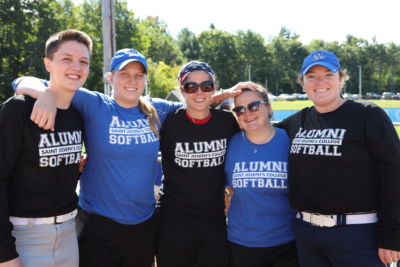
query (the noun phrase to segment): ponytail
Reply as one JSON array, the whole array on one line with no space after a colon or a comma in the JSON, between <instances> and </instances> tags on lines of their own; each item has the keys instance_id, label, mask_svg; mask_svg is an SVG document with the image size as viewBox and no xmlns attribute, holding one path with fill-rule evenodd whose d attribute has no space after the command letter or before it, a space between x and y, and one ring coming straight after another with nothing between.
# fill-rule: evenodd
<instances>
[{"instance_id":1,"label":"ponytail","mask_svg":"<svg viewBox=\"0 0 400 267\"><path fill-rule=\"evenodd\" d=\"M160 121L157 113L155 108L151 105L149 101L145 100L144 97L141 96L140 95L138 104L141 111L147 116L149 120L150 128L157 137L160 138L160 136L157 126L160 126Z\"/></svg>"}]
</instances>

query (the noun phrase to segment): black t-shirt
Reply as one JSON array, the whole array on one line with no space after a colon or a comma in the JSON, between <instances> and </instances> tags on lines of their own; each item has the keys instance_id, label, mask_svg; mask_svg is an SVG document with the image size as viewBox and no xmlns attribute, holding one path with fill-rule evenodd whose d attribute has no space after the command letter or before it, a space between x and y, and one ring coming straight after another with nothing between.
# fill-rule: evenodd
<instances>
[{"instance_id":1,"label":"black t-shirt","mask_svg":"<svg viewBox=\"0 0 400 267\"><path fill-rule=\"evenodd\" d=\"M30 116L34 102L32 98L25 96L16 96L8 100L0 106L0 208L0 261L9 257L10 251L15 250L14 240L11 236L11 227L9 221L9 216L36 218L60 215L70 212L76 208L78 199L75 192L79 176L79 164L82 145L82 119L78 111L71 107L66 110L58 110L56 120L54 132L39 128L30 120Z\"/></svg>"},{"instance_id":2,"label":"black t-shirt","mask_svg":"<svg viewBox=\"0 0 400 267\"><path fill-rule=\"evenodd\" d=\"M212 109L210 120L204 124L195 124L188 119L185 114L185 109L180 109L167 117L161 130L161 141L162 163L164 175L164 194L161 200L162 207L167 211L175 212L184 215L193 215L209 217L217 217L224 216L224 197L225 179L224 168L225 156L227 145L230 139L239 129L237 122L232 113L220 110Z\"/></svg>"},{"instance_id":3,"label":"black t-shirt","mask_svg":"<svg viewBox=\"0 0 400 267\"><path fill-rule=\"evenodd\" d=\"M362 101L358 102L348 101L334 111L320 114L314 107L306 108L290 117L276 126L286 129L292 143L289 158L289 179L290 201L292 206L299 210L325 214L334 214L378 211L381 235L380 246L400 250L400 144L398 136L391 122L383 110L371 103Z\"/></svg>"}]
</instances>

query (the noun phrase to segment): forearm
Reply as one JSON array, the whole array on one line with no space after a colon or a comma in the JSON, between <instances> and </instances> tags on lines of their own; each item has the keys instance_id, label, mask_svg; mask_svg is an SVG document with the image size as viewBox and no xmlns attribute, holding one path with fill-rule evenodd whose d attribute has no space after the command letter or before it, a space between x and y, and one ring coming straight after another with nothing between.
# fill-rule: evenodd
<instances>
[{"instance_id":1,"label":"forearm","mask_svg":"<svg viewBox=\"0 0 400 267\"><path fill-rule=\"evenodd\" d=\"M257 90L258 86L257 84L250 81L246 81L248 82L240 82L238 83L234 86L228 89L222 89L218 92L213 95L213 100L214 104L218 104L227 99L236 97L237 96L243 92L240 90L245 89L249 89L254 91Z\"/></svg>"},{"instance_id":2,"label":"forearm","mask_svg":"<svg viewBox=\"0 0 400 267\"><path fill-rule=\"evenodd\" d=\"M20 260L17 256L17 258L15 258L9 261L0 263L0 267L22 267L22 265Z\"/></svg>"},{"instance_id":3,"label":"forearm","mask_svg":"<svg viewBox=\"0 0 400 267\"><path fill-rule=\"evenodd\" d=\"M44 91L47 87L42 80L39 79L34 77L21 77L13 82L13 87L16 93L19 94L28 95L36 99L39 97L40 93Z\"/></svg>"}]
</instances>

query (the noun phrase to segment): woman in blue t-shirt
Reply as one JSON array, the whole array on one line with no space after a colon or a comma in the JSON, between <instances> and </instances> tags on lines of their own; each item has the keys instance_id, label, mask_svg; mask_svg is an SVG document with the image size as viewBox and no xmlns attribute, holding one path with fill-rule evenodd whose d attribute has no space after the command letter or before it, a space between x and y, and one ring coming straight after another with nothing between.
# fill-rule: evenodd
<instances>
[{"instance_id":1,"label":"woman in blue t-shirt","mask_svg":"<svg viewBox=\"0 0 400 267\"><path fill-rule=\"evenodd\" d=\"M289 143L289 139L284 130L272 127L269 118L273 115L268 99L267 92L260 86L257 91L243 90L242 94L235 98L233 110L236 114L242 131L233 136L229 144L226 159L225 171L227 176L227 183L233 195L231 199L228 215L228 238L230 245L230 267L298 266L296 249L292 227L292 220L296 212L289 206L288 195L287 178Z\"/></svg>"}]
</instances>

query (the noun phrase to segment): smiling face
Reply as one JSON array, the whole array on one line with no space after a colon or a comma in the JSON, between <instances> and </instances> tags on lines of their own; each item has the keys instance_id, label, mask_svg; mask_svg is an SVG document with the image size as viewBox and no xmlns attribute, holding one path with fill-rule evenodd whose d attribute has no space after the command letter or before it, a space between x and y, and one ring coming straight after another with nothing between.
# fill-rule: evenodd
<instances>
[{"instance_id":1,"label":"smiling face","mask_svg":"<svg viewBox=\"0 0 400 267\"><path fill-rule=\"evenodd\" d=\"M138 105L139 98L142 94L144 90L145 84L147 79L144 67L140 62L135 61L128 64L122 69L109 74L109 82L113 85L114 91L114 98L117 103L121 106L126 108L130 108Z\"/></svg>"},{"instance_id":2,"label":"smiling face","mask_svg":"<svg viewBox=\"0 0 400 267\"><path fill-rule=\"evenodd\" d=\"M182 90L182 94L185 100L187 107L187 112L194 118L198 119L202 119L206 117L209 113L209 109L212 102L211 96L215 93L215 89L210 92L204 92L198 87L197 92L193 93L187 93ZM199 84L205 81L210 81L212 79L207 72L200 70L192 71L185 80L184 83L190 82L194 82Z\"/></svg>"},{"instance_id":3,"label":"smiling face","mask_svg":"<svg viewBox=\"0 0 400 267\"><path fill-rule=\"evenodd\" d=\"M235 107L242 106L246 107L245 112L237 116L239 124L240 124L241 128L248 132L254 132L266 130L269 125L269 114L272 112L270 104L259 104L259 110L255 111L248 111L248 104L252 103L256 101L264 101L261 97L258 92L253 92L244 92L235 98Z\"/></svg>"},{"instance_id":4,"label":"smiling face","mask_svg":"<svg viewBox=\"0 0 400 267\"><path fill-rule=\"evenodd\" d=\"M46 69L50 74L50 86L59 90L74 91L83 86L89 74L90 56L88 48L83 44L76 41L65 41L59 46L58 50L54 52L52 59L48 58L44 59Z\"/></svg>"},{"instance_id":5,"label":"smiling face","mask_svg":"<svg viewBox=\"0 0 400 267\"><path fill-rule=\"evenodd\" d=\"M327 68L319 65L313 67L304 75L303 82L303 87L308 97L313 103L316 109L320 112L329 112L334 110L340 106L344 101L340 96L340 81L339 72L334 73Z\"/></svg>"}]
</instances>

